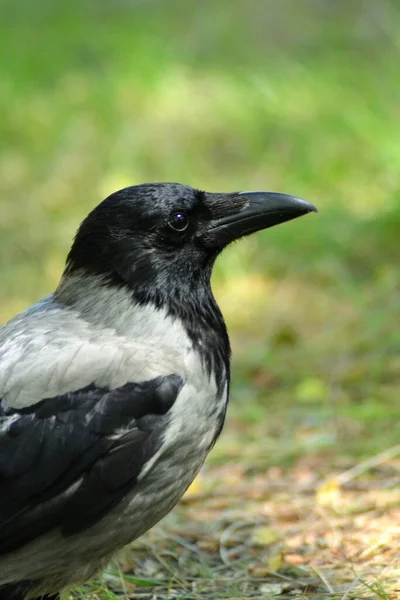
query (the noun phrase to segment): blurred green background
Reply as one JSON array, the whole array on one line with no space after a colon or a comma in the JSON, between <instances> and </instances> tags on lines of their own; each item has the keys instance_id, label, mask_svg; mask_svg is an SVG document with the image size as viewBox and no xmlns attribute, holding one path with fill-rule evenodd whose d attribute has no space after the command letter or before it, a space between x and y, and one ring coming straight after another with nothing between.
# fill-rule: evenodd
<instances>
[{"instance_id":1,"label":"blurred green background","mask_svg":"<svg viewBox=\"0 0 400 600\"><path fill-rule=\"evenodd\" d=\"M178 181L212 191L272 189L301 195L318 205L319 213L259 234L227 250L217 264L213 287L224 311L232 337L234 356L232 402L229 425L212 460L230 457L252 465L285 464L307 454L353 457L374 453L398 442L400 435L400 304L399 300L400 232L400 12L396 1L356 0L227 0L192 2L181 0L102 0L63 2L19 0L2 6L0 24L0 281L0 322L55 288L75 229L91 207L117 188L146 181Z\"/></svg>"}]
</instances>

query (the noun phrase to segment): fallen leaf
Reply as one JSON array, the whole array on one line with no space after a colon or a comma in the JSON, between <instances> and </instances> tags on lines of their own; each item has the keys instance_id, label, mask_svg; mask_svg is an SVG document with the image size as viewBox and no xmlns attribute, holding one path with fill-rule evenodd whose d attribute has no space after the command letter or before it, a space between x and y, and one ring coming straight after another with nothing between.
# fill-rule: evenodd
<instances>
[{"instance_id":1,"label":"fallen leaf","mask_svg":"<svg viewBox=\"0 0 400 600\"><path fill-rule=\"evenodd\" d=\"M291 565L295 565L304 564L305 560L304 557L299 554L286 554L285 557L285 562Z\"/></svg>"},{"instance_id":2,"label":"fallen leaf","mask_svg":"<svg viewBox=\"0 0 400 600\"><path fill-rule=\"evenodd\" d=\"M253 534L251 540L251 544L257 546L263 547L268 546L275 543L280 539L278 533L270 527L266 526L265 527L261 527L256 530Z\"/></svg>"},{"instance_id":3,"label":"fallen leaf","mask_svg":"<svg viewBox=\"0 0 400 600\"><path fill-rule=\"evenodd\" d=\"M341 489L339 484L335 479L330 479L325 482L320 486L318 488L316 494L316 501L318 505L328 508L335 508L340 503L341 495Z\"/></svg>"},{"instance_id":4,"label":"fallen leaf","mask_svg":"<svg viewBox=\"0 0 400 600\"><path fill-rule=\"evenodd\" d=\"M279 583L265 583L260 586L260 592L265 593L279 595L283 594L285 591L285 584Z\"/></svg>"},{"instance_id":5,"label":"fallen leaf","mask_svg":"<svg viewBox=\"0 0 400 600\"><path fill-rule=\"evenodd\" d=\"M219 541L217 540L209 539L205 539L203 540L199 540L197 543L197 547L202 550L206 552L214 553L219 551Z\"/></svg>"},{"instance_id":6,"label":"fallen leaf","mask_svg":"<svg viewBox=\"0 0 400 600\"><path fill-rule=\"evenodd\" d=\"M185 499L196 497L202 493L204 488L203 487L202 477L198 475L189 487L186 492L184 496Z\"/></svg>"},{"instance_id":7,"label":"fallen leaf","mask_svg":"<svg viewBox=\"0 0 400 600\"><path fill-rule=\"evenodd\" d=\"M277 554L272 554L268 559L267 564L268 568L271 573L275 573L279 571L282 568L284 560L283 561L284 557L282 553L275 553Z\"/></svg>"}]
</instances>

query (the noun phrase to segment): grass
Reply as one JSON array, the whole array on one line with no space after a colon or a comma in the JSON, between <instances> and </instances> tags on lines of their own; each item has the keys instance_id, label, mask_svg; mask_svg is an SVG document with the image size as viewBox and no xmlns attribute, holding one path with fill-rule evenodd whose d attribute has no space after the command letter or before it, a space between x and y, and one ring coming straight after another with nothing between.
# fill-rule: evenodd
<instances>
[{"instance_id":1,"label":"grass","mask_svg":"<svg viewBox=\"0 0 400 600\"><path fill-rule=\"evenodd\" d=\"M33 4L21 1L1 8L0 77L0 320L5 320L55 287L75 228L91 207L110 192L125 185L154 180L177 180L210 190L273 189L295 193L316 203L320 213L260 234L229 249L218 262L213 284L230 329L234 353L232 400L226 429L197 485L201 489L136 546L123 568L122 584L150 597L213 597L282 597L298 589L304 598L395 597L399 577L390 548L400 547L396 523L399 503L392 483L398 478L399 462L395 457L356 478L353 486L323 486L325 481L398 443L400 431L399 386L399 233L400 220L398 114L399 14L395 1L340 3L286 0L282 3L228 1L187 4L181 0L126 3L86 2L59 5L43 0ZM244 518L247 527L238 534L245 535L259 518L267 529L272 521L284 537L269 545L244 544L236 561L223 562L220 540L224 530ZM100 586L97 582L76 595L84 599L121 597L122 583L112 570ZM166 584L158 591L131 583L132 572L141 580ZM295 512L292 522L279 514L282 505ZM217 483L222 475L230 485L228 496ZM256 571L275 558L275 569Z\"/></svg>"}]
</instances>

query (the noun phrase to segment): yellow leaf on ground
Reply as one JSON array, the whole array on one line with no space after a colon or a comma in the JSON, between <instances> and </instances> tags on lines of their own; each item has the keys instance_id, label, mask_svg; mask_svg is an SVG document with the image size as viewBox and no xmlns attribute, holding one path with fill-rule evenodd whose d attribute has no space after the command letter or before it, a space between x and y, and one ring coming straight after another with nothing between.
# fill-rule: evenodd
<instances>
[{"instance_id":1,"label":"yellow leaf on ground","mask_svg":"<svg viewBox=\"0 0 400 600\"><path fill-rule=\"evenodd\" d=\"M265 547L275 543L279 540L279 536L277 532L270 527L266 526L258 528L253 534L251 541L253 545Z\"/></svg>"},{"instance_id":2,"label":"yellow leaf on ground","mask_svg":"<svg viewBox=\"0 0 400 600\"><path fill-rule=\"evenodd\" d=\"M341 496L341 492L340 485L335 479L331 479L326 481L317 489L316 496L316 502L321 506L328 508L336 508L340 502Z\"/></svg>"},{"instance_id":3,"label":"yellow leaf on ground","mask_svg":"<svg viewBox=\"0 0 400 600\"><path fill-rule=\"evenodd\" d=\"M283 561L284 558L282 553L275 553L277 554L272 554L268 559L267 563L269 571L273 573L277 572L282 568L284 560Z\"/></svg>"},{"instance_id":4,"label":"yellow leaf on ground","mask_svg":"<svg viewBox=\"0 0 400 600\"><path fill-rule=\"evenodd\" d=\"M184 498L191 498L197 496L202 493L203 489L203 484L201 475L195 478L195 479L189 487L186 492L184 496Z\"/></svg>"}]
</instances>

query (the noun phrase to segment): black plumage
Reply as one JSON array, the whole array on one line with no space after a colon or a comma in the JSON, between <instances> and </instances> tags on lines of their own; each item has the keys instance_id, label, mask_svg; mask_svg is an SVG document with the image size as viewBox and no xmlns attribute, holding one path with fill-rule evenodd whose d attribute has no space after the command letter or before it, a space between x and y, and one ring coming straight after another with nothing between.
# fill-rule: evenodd
<instances>
[{"instance_id":1,"label":"black plumage","mask_svg":"<svg viewBox=\"0 0 400 600\"><path fill-rule=\"evenodd\" d=\"M9 428L7 434L0 437L0 555L9 552L58 525L65 536L74 534L91 526L124 497L127 487L132 488L143 465L159 448L161 431L166 427L166 416L184 383L178 375L172 375L140 383L130 383L113 390L100 389L93 385L78 391L47 399L21 410L3 409L0 402L0 416L16 416L15 420ZM59 501L48 507L46 503L81 478L80 485L69 496L60 496ZM111 437L120 428L125 428L127 432L116 440ZM145 418L152 416L151 426ZM39 517L42 509L45 517Z\"/></svg>"},{"instance_id":2,"label":"black plumage","mask_svg":"<svg viewBox=\"0 0 400 600\"><path fill-rule=\"evenodd\" d=\"M3 586L0 586L0 600L24 600L32 585L32 581L23 581L17 584L11 584ZM55 594L47 595L47 594L41 596L39 600L60 600L60 594Z\"/></svg>"}]
</instances>

